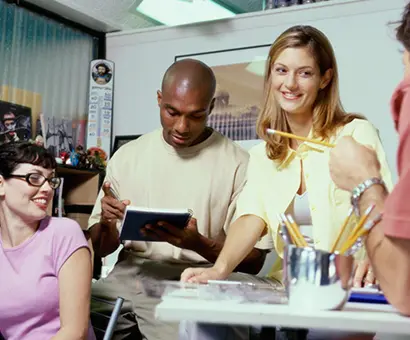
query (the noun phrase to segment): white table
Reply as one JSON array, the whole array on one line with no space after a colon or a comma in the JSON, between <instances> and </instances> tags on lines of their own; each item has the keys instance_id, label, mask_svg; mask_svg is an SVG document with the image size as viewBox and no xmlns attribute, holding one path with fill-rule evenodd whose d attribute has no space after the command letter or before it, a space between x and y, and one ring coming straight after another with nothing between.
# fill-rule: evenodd
<instances>
[{"instance_id":1,"label":"white table","mask_svg":"<svg viewBox=\"0 0 410 340\"><path fill-rule=\"evenodd\" d=\"M390 305L382 305L355 303L347 303L343 311L324 311L310 312L298 309L292 309L286 305L244 304L227 301L207 301L174 297L165 297L156 309L156 317L162 321L178 322L183 320L200 322L204 323L250 325L277 326L295 328L310 328L354 332L367 333L410 334L410 318L399 315Z\"/></svg>"}]
</instances>

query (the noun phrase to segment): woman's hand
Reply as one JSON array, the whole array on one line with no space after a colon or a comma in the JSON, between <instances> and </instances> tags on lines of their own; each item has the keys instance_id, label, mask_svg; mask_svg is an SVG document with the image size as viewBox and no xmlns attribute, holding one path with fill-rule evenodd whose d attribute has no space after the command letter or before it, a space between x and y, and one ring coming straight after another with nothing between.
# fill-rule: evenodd
<instances>
[{"instance_id":1,"label":"woman's hand","mask_svg":"<svg viewBox=\"0 0 410 340\"><path fill-rule=\"evenodd\" d=\"M194 283L206 283L210 280L222 280L226 279L228 275L224 274L221 270L219 270L215 267L208 268L189 268L185 269L181 276L181 281L185 282Z\"/></svg>"},{"instance_id":2,"label":"woman's hand","mask_svg":"<svg viewBox=\"0 0 410 340\"><path fill-rule=\"evenodd\" d=\"M370 286L376 284L376 278L371 267L370 262L368 258L356 262L354 278L353 283L354 287L358 288L363 287Z\"/></svg>"}]
</instances>

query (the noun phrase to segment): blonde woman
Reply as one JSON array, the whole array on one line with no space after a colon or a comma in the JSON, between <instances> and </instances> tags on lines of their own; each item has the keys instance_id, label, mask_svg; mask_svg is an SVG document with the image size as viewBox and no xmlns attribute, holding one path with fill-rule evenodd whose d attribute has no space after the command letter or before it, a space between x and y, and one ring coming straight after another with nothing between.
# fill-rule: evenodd
<instances>
[{"instance_id":1,"label":"blonde woman","mask_svg":"<svg viewBox=\"0 0 410 340\"><path fill-rule=\"evenodd\" d=\"M328 166L330 149L326 147L277 136L267 135L266 129L271 128L315 139L336 143L343 136L351 136L360 143L370 146L376 151L380 161L382 177L389 188L392 187L391 175L386 160L385 154L376 129L362 116L345 112L340 101L336 59L330 42L322 32L311 26L296 26L288 29L279 36L270 48L265 79L265 96L264 105L257 123L257 133L265 141L249 151L251 155L248 170L248 181L237 203L237 218L231 227L223 249L214 266L207 269L187 269L181 277L183 281L198 282L205 282L210 279L225 279L245 257L262 235L270 233L273 247L281 257L284 245L278 232L277 214L287 211L293 215L301 228L302 235L311 239L317 249L329 250L350 208L350 194L336 187L331 179ZM281 280L281 265L272 271L272 277ZM360 267L357 278L361 281L366 278Z\"/></svg>"},{"instance_id":2,"label":"blonde woman","mask_svg":"<svg viewBox=\"0 0 410 340\"><path fill-rule=\"evenodd\" d=\"M362 116L345 112L340 101L337 64L332 46L326 36L316 28L309 26L294 26L282 33L270 48L265 79L265 96L264 105L257 123L257 133L264 141L250 150L250 160L247 173L248 181L237 202L237 218L229 230L223 249L213 267L209 268L189 268L182 273L182 281L197 282L226 279L252 249L258 240L267 233L271 236L272 247L282 258L284 245L278 231L277 213L290 212L301 227L302 234L312 242L317 249L329 250L350 208L350 194L336 187L329 174L329 148L309 143L266 134L266 129L271 128L336 144L342 136L352 136L357 142L369 146L375 150L380 161L382 178L390 189L392 185L391 176L377 130ZM357 287L375 280L368 266L368 260L359 261L355 277ZM280 281L282 277L281 260L272 269L270 277Z\"/></svg>"}]
</instances>

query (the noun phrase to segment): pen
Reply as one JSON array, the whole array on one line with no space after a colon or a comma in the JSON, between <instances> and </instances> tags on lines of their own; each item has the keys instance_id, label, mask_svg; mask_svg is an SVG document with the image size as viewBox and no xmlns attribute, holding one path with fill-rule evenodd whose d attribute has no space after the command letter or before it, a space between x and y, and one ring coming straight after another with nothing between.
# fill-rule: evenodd
<instances>
[{"instance_id":1,"label":"pen","mask_svg":"<svg viewBox=\"0 0 410 340\"><path fill-rule=\"evenodd\" d=\"M118 196L114 191L112 188L113 187L108 188L110 189L110 192L113 197L119 201L120 201L119 197Z\"/></svg>"}]
</instances>

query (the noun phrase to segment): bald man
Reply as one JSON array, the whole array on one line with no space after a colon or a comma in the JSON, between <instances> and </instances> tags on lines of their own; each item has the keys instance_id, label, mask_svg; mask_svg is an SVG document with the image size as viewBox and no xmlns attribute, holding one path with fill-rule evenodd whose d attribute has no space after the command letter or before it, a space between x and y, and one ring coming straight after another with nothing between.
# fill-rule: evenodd
<instances>
[{"instance_id":1,"label":"bald man","mask_svg":"<svg viewBox=\"0 0 410 340\"><path fill-rule=\"evenodd\" d=\"M93 296L113 300L119 295L126 299L125 309L119 323L116 339L136 338L136 334L147 340L178 339L178 324L162 323L154 319L154 309L159 300L146 297L137 287L137 278L146 277L164 280L179 280L184 269L191 266L208 266L216 260L223 245L226 233L235 213L236 200L244 185L249 154L233 142L207 126L207 119L213 108L216 83L213 71L203 63L189 58L172 64L164 75L161 91L156 92L162 128L146 134L134 141L128 143L117 151L107 166L105 181L88 224L95 252L103 258L114 251L120 246L118 227L127 204L153 208L188 208L193 210L194 217L183 231L169 225L158 228L145 228L145 232L149 237L162 242L126 242L113 271L104 279L99 280L93 287ZM267 237L256 246L236 270L257 275L263 265L267 249L271 247ZM250 275L234 273L231 279L251 281L256 279ZM109 186L115 191L122 201L118 201L110 195ZM99 320L93 319L94 327ZM94 310L102 306L93 306Z\"/></svg>"}]
</instances>

